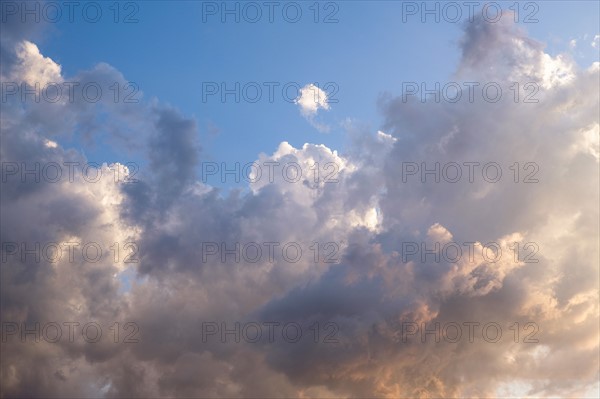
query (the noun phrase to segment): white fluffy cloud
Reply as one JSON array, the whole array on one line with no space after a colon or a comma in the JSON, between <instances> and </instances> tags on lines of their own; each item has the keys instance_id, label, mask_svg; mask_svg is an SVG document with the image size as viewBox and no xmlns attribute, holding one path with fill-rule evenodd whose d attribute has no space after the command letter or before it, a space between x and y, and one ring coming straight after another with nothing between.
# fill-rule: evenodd
<instances>
[{"instance_id":1,"label":"white fluffy cloud","mask_svg":"<svg viewBox=\"0 0 600 399\"><path fill-rule=\"evenodd\" d=\"M312 116L316 114L319 109L323 109L327 110L331 107L329 107L327 94L320 88L313 84L308 84L301 88L298 98L294 102L300 106L301 113L306 116Z\"/></svg>"},{"instance_id":2,"label":"white fluffy cloud","mask_svg":"<svg viewBox=\"0 0 600 399\"><path fill-rule=\"evenodd\" d=\"M312 84L307 84L299 90L299 96L295 99L295 103L299 106L301 114L309 121L311 125L321 132L325 132L329 131L329 127L327 125L316 122L315 118L320 109L326 110L326 111L330 109L327 93L316 85Z\"/></svg>"},{"instance_id":3,"label":"white fluffy cloud","mask_svg":"<svg viewBox=\"0 0 600 399\"><path fill-rule=\"evenodd\" d=\"M24 41L17 44L16 53L19 61L8 80L13 81L24 82L32 86L38 85L43 87L50 83L58 84L62 82L61 69L60 65L56 64L52 59L45 57L40 53L38 48L35 44L28 41Z\"/></svg>"}]
</instances>

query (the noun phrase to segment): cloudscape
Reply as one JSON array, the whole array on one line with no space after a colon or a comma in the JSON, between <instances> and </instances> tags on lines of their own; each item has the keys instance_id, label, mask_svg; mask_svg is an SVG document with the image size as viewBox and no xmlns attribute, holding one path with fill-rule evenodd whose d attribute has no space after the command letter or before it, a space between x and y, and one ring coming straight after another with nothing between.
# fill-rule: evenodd
<instances>
[{"instance_id":1,"label":"cloudscape","mask_svg":"<svg viewBox=\"0 0 600 399\"><path fill-rule=\"evenodd\" d=\"M58 2L1 0L1 151L0 398L570 398L599 397L600 9L597 2L230 1Z\"/></svg>"}]
</instances>

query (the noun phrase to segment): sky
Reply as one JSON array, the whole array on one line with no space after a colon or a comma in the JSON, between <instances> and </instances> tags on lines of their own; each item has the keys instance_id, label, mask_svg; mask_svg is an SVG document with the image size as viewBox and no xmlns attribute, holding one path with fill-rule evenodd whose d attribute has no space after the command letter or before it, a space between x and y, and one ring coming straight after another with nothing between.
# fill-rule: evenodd
<instances>
[{"instance_id":1,"label":"sky","mask_svg":"<svg viewBox=\"0 0 600 399\"><path fill-rule=\"evenodd\" d=\"M1 265L0 294L1 326L0 397L212 398L227 397L297 397L301 398L598 397L599 387L600 5L597 1L477 2L341 1L118 1L47 2L2 0L0 50Z\"/></svg>"},{"instance_id":2,"label":"sky","mask_svg":"<svg viewBox=\"0 0 600 399\"><path fill-rule=\"evenodd\" d=\"M225 15L226 23L222 23L221 9L209 14L200 1L181 1L177 2L148 1L139 3L139 8L121 6L122 20L130 16L136 23L114 24L114 11L107 8L98 23L70 22L67 13L40 42L41 50L59 63L68 76L102 62L115 66L147 96L178 107L183 113L197 118L207 154L215 162L253 162L257 153L273 151L281 141L282 133L295 147L314 141L342 150L348 145L343 124L348 118L377 130L383 120L376 107L377 99L384 93L399 95L405 81L449 82L461 55L456 51L461 35L461 22L469 17L469 8L461 6L462 19L452 23L452 10L447 11L450 21L444 21L441 4L438 24L434 15L425 16L428 23L421 23L420 2L417 14L406 16L403 24L403 2L379 1L372 4L360 0L320 5L319 23L314 23L315 12L310 1L303 1L303 17L296 23L287 22L281 6L274 8L271 24L267 6L261 6L261 19L251 24L253 10L245 11L239 2L239 23L235 23L235 14ZM550 54L567 52L584 65L597 60L597 49L589 46L598 30L598 3L593 1L550 1L535 9L521 2L517 22L547 45ZM338 102L319 119L330 128L327 135L309 127L290 101L296 92L293 86L283 95L281 86L291 82L303 86L309 83L330 84L328 93L336 92L332 100ZM249 82L257 82L264 91L257 102L240 101L236 104L233 94L223 103L218 93L203 99L203 82L225 83L226 87L234 88L237 81L242 87ZM281 83L271 103L264 81ZM99 161L106 150L97 142ZM216 179L210 183L227 187L231 186ZM571 39L580 42L574 49L569 46ZM507 9L515 3L499 2ZM472 12L482 14L480 6ZM232 148L231 141L241 144ZM419 45L413 40L419 36Z\"/></svg>"}]
</instances>

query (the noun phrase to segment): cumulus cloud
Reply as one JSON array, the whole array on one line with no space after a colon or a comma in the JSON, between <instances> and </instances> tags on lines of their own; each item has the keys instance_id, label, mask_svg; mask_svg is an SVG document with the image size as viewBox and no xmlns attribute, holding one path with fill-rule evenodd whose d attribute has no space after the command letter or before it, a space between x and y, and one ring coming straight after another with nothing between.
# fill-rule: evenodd
<instances>
[{"instance_id":1,"label":"cumulus cloud","mask_svg":"<svg viewBox=\"0 0 600 399\"><path fill-rule=\"evenodd\" d=\"M18 64L9 79L14 79L20 82L24 82L32 86L38 85L43 87L51 83L62 83L61 71L61 67L51 59L42 55L36 45L28 41L24 41L17 44L16 53L18 60Z\"/></svg>"},{"instance_id":2,"label":"cumulus cloud","mask_svg":"<svg viewBox=\"0 0 600 399\"><path fill-rule=\"evenodd\" d=\"M295 99L295 103L299 106L302 116L306 118L312 126L321 132L327 132L331 129L327 125L316 122L315 117L320 109L326 110L326 111L330 109L327 93L316 85L312 84L307 84L299 90L299 96Z\"/></svg>"},{"instance_id":3,"label":"cumulus cloud","mask_svg":"<svg viewBox=\"0 0 600 399\"><path fill-rule=\"evenodd\" d=\"M199 182L196 169L203 155L196 121L153 99L130 104L71 102L24 104L12 97L1 116L2 161L18 164L88 162L82 152L59 145L59 138L84 135L91 142L100 140L139 152L145 161L135 184L113 177L133 174L126 161L99 166L101 179L91 184L78 166L75 181L35 182L10 175L1 185L2 242L97 242L103 249L125 241L137 243L136 263L115 262L111 250L96 262L7 257L0 279L2 322L96 322L108 328L113 322L133 321L139 328L139 343L98 342L23 343L13 336L2 344L2 393L7 397L368 397L488 397L501 395L582 397L597 389L598 373L598 134L598 65L582 70L566 58L545 54L542 45L508 22L489 24L479 21L466 28L457 75L474 80L540 82L539 103L515 103L510 95L495 103L421 103L383 95L379 104L385 122L378 132L355 131L351 148L344 155L323 145L307 143L298 149L284 141L270 154L258 154L256 164L294 165L301 178L293 182L277 168L271 182L264 177L249 184L250 191L227 194ZM269 341L230 343L202 339L202 322L295 322L305 327L335 323L335 343ZM12 54L5 70L16 71L13 79L25 82L54 79L102 82L126 80L116 69L103 63L69 78L32 43L2 39L2 54ZM336 244L336 262L327 263L305 256L293 263L277 252L272 262L212 256L204 262L202 242L228 243L298 242L306 249L315 242ZM420 173L403 182L407 164L430 167L453 162L494 162L501 166L505 178L494 184L481 177L481 166L471 182L466 171L458 182L422 180ZM460 341L423 339L420 332L406 336L405 326L423 326L435 331L436 323L462 325L465 336ZM307 85L296 102L310 122L320 109L329 109L324 93L314 102L314 89ZM473 254L452 262L442 248L451 242L473 250ZM504 339L492 343L481 333L482 325L492 322L502 326ZM406 257L406 242L426 246L430 255ZM463 323L480 323L472 342ZM498 260L486 252L490 242L504 255ZM522 183L533 170L537 183ZM533 331L538 342L522 342ZM515 257L515 242L526 258Z\"/></svg>"}]
</instances>

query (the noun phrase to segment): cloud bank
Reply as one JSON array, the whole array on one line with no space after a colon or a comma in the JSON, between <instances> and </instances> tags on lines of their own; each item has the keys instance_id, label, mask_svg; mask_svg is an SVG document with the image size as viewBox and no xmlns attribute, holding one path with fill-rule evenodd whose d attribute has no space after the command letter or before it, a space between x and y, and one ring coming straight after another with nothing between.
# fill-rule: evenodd
<instances>
[{"instance_id":1,"label":"cloud bank","mask_svg":"<svg viewBox=\"0 0 600 399\"><path fill-rule=\"evenodd\" d=\"M97 322L101 327L131 321L139 328L137 343L114 343L107 327L110 339L91 344L82 340L24 342L3 330L1 377L3 397L447 397L542 396L581 397L598 391L598 225L599 179L598 62L583 70L564 56L553 56L510 22L491 24L479 19L466 28L455 78L467 81L494 81L506 88L513 82L539 82L538 103L516 103L510 94L495 102L421 102L383 94L379 103L384 121L381 132L360 132L347 155L315 143L296 148L283 141L271 155L262 154L256 162L296 163L307 178L291 183L276 173L272 183L262 180L250 184L250 191L225 194L200 182L197 170L204 157L195 121L153 98L125 105L104 97L99 101L24 102L11 95L1 115L1 162L17 164L87 162L84 153L55 144L60 137L82 137L91 143L99 139L144 155L147 164L133 184L114 179L115 169L124 176L133 171L124 164L100 165L100 179L91 184L77 165L73 182L24 181L2 171L2 243L94 242L106 249L115 243L136 242L136 264L115 261L109 249L97 262L26 258L10 255L11 248L3 246L1 309L3 323ZM40 52L20 29L2 38L2 82L127 82L120 71L102 63L75 76L63 76L60 65ZM265 243L299 243L306 250L313 242L338 244L336 263L315 262L310 254L292 263L277 250L272 261L251 262L246 258L212 256L203 261L203 243ZM206 322L227 323L299 323L305 330L319 322L322 335L335 330L335 341L316 344L309 338L293 343L264 336L256 342L205 339ZM421 179L421 168L435 169L435 163L463 165L463 177L455 182ZM452 242L469 243L475 254L454 262L435 248ZM481 176L482 165L492 162L501 166L504 177L494 184ZM314 163L334 165L335 183L313 178ZM515 243L536 243L537 249L521 248L538 262L513 257ZM298 103L304 116L311 117L327 103L304 103L304 92ZM424 244L431 252L407 257L406 243ZM498 261L482 250L488 242L497 243L503 255ZM486 323L501 325L503 337L494 343L494 329L481 333ZM465 163L479 162L470 181ZM535 183L525 184L523 179L534 171ZM456 323L464 335L456 341ZM407 174L416 164L420 172Z\"/></svg>"}]
</instances>

